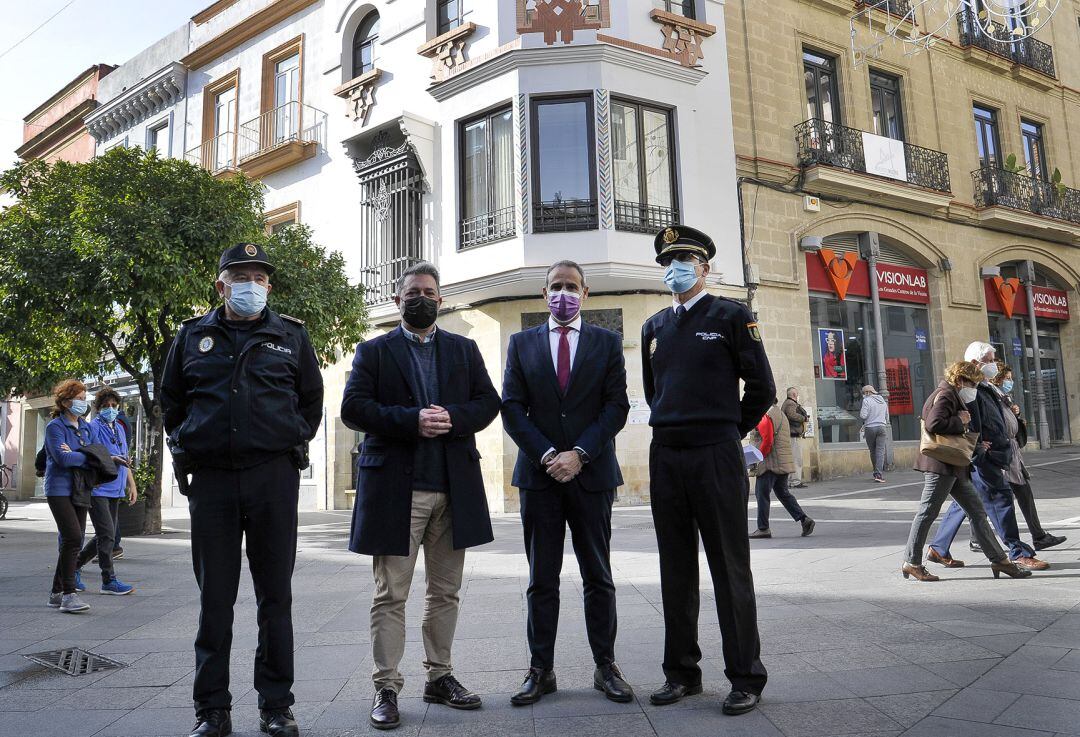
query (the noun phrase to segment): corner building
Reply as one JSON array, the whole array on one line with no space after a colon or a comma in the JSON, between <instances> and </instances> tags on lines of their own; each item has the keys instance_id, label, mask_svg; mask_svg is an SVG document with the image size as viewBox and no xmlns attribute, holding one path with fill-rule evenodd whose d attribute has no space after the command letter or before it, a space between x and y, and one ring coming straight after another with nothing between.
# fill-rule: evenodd
<instances>
[{"instance_id":1,"label":"corner building","mask_svg":"<svg viewBox=\"0 0 1080 737\"><path fill-rule=\"evenodd\" d=\"M1070 314L1080 274L1080 152L1075 146L1080 120L1080 45L1075 8L1067 2L1032 38L1007 45L1008 28L981 35L966 11L951 19L920 4L915 17L920 28L943 28L931 50L909 56L903 44L885 41L877 58L855 57L855 47L911 9L908 0L780 0L768 3L730 0L726 6L735 142L753 297L779 387L797 386L813 420L806 461L814 479L870 472L858 416L862 384L889 390L895 466L910 467L918 450L919 412L949 362L960 360L969 341L990 339L1016 376L1014 395L1028 420L1031 442L1071 443L1079 431L1080 331Z\"/></svg>"}]
</instances>

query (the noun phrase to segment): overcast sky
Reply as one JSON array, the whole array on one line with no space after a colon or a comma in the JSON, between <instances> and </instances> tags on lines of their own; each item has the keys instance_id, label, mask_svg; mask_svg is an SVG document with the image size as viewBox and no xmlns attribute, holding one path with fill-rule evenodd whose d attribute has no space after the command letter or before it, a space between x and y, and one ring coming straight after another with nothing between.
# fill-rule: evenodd
<instances>
[{"instance_id":1,"label":"overcast sky","mask_svg":"<svg viewBox=\"0 0 1080 737\"><path fill-rule=\"evenodd\" d=\"M22 144L22 118L87 68L98 63L119 65L190 19L193 14L211 4L212 0L74 0L72 4L16 48L0 58L0 167L7 168L17 160L13 151ZM4 23L0 23L0 55L6 51L65 5L70 0L0 0Z\"/></svg>"}]
</instances>

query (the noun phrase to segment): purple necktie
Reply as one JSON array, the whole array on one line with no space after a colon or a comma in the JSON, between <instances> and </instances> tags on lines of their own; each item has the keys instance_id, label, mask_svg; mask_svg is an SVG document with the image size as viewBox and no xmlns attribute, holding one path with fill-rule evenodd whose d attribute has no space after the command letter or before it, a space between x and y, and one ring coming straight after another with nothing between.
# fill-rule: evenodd
<instances>
[{"instance_id":1,"label":"purple necktie","mask_svg":"<svg viewBox=\"0 0 1080 737\"><path fill-rule=\"evenodd\" d=\"M569 340L567 336L571 328L567 326L558 326L557 329L560 333L559 344L557 358L557 377L560 390L565 395L568 385L571 371L570 350Z\"/></svg>"}]
</instances>

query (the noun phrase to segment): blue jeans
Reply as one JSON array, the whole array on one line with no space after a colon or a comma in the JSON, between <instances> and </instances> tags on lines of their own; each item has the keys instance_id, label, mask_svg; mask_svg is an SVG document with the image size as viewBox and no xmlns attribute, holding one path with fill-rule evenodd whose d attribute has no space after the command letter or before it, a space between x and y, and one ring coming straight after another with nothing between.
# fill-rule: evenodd
<instances>
[{"instance_id":1,"label":"blue jeans","mask_svg":"<svg viewBox=\"0 0 1080 737\"><path fill-rule=\"evenodd\" d=\"M972 480L986 512L996 531L1008 548L1010 561L1022 557L1034 557L1034 550L1021 541L1013 501L1012 487L990 488L975 469L972 475ZM966 516L962 508L954 501L940 522L937 534L929 546L944 557L950 557L949 548Z\"/></svg>"},{"instance_id":2,"label":"blue jeans","mask_svg":"<svg viewBox=\"0 0 1080 737\"><path fill-rule=\"evenodd\" d=\"M770 503L770 493L774 493L777 498L795 521L802 521L806 516L794 495L789 492L788 487L789 474L777 474L766 470L758 476L755 483L755 493L757 500L757 526L759 530L769 529Z\"/></svg>"}]
</instances>

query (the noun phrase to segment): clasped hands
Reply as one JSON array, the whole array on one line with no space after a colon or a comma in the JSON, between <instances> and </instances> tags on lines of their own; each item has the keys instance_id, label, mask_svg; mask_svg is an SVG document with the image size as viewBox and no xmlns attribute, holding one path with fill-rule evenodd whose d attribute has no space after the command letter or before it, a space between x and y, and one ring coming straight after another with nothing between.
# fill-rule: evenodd
<instances>
[{"instance_id":1,"label":"clasped hands","mask_svg":"<svg viewBox=\"0 0 1080 737\"><path fill-rule=\"evenodd\" d=\"M443 407L434 404L420 410L418 422L420 437L431 439L449 433L452 429L452 422L448 411Z\"/></svg>"},{"instance_id":2,"label":"clasped hands","mask_svg":"<svg viewBox=\"0 0 1080 737\"><path fill-rule=\"evenodd\" d=\"M576 450L571 450L560 453L550 450L542 461L546 468L546 473L559 483L568 483L580 473L583 464L580 456Z\"/></svg>"}]
</instances>

